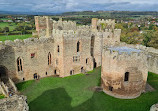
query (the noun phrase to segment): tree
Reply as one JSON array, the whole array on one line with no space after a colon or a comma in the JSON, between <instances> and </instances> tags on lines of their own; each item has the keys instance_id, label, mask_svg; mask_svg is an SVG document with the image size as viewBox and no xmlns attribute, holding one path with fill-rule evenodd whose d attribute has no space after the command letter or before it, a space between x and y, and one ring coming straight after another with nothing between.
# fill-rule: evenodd
<instances>
[{"instance_id":1,"label":"tree","mask_svg":"<svg viewBox=\"0 0 158 111\"><path fill-rule=\"evenodd\" d=\"M158 38L157 34L158 36L158 31L156 31L152 33L150 40L147 44L147 46L151 47L158 48Z\"/></svg>"},{"instance_id":2,"label":"tree","mask_svg":"<svg viewBox=\"0 0 158 111\"><path fill-rule=\"evenodd\" d=\"M138 33L139 29L138 27L133 27L132 29L131 27L131 32L133 32L137 31Z\"/></svg>"},{"instance_id":3,"label":"tree","mask_svg":"<svg viewBox=\"0 0 158 111\"><path fill-rule=\"evenodd\" d=\"M3 29L1 27L0 29L0 33L3 33Z\"/></svg>"},{"instance_id":4,"label":"tree","mask_svg":"<svg viewBox=\"0 0 158 111\"><path fill-rule=\"evenodd\" d=\"M4 27L3 30L5 32L9 32L9 27Z\"/></svg>"},{"instance_id":5,"label":"tree","mask_svg":"<svg viewBox=\"0 0 158 111\"><path fill-rule=\"evenodd\" d=\"M153 31L147 31L147 32L143 34L143 40L142 44L146 46L148 46L148 44L150 41L152 37L153 33Z\"/></svg>"}]
</instances>

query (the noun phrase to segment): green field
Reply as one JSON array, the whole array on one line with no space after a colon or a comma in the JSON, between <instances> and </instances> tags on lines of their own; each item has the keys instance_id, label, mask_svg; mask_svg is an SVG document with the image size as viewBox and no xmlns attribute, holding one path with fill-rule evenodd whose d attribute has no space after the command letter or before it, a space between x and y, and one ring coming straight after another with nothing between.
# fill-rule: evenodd
<instances>
[{"instance_id":1,"label":"green field","mask_svg":"<svg viewBox=\"0 0 158 111\"><path fill-rule=\"evenodd\" d=\"M15 29L16 25L15 23L9 23L11 24L4 22L0 22L0 28L9 27L9 30L12 31Z\"/></svg>"},{"instance_id":2,"label":"green field","mask_svg":"<svg viewBox=\"0 0 158 111\"><path fill-rule=\"evenodd\" d=\"M153 86L156 90L157 91L145 93L136 99L128 100L117 99L113 97L109 96L102 92L96 92L92 89L100 83L100 76L101 72L100 68L97 68L87 76L82 74L72 76L63 78L51 77L41 79L37 81L29 81L17 84L18 90L23 94L27 96L29 105L30 111L149 111L150 107L154 104L158 102L158 75L149 72L149 76L148 80L149 84Z\"/></svg>"},{"instance_id":3,"label":"green field","mask_svg":"<svg viewBox=\"0 0 158 111\"><path fill-rule=\"evenodd\" d=\"M27 34L25 35L12 35L4 36L0 36L0 41L10 40L21 39L25 39L33 36L31 34Z\"/></svg>"}]
</instances>

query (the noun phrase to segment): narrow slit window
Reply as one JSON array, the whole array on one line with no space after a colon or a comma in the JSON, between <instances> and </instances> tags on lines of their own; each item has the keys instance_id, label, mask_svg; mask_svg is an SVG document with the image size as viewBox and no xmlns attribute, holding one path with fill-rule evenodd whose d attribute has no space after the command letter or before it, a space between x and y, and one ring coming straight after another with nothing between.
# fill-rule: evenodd
<instances>
[{"instance_id":1,"label":"narrow slit window","mask_svg":"<svg viewBox=\"0 0 158 111\"><path fill-rule=\"evenodd\" d=\"M77 52L81 51L80 50L80 42L78 40L77 45Z\"/></svg>"},{"instance_id":2,"label":"narrow slit window","mask_svg":"<svg viewBox=\"0 0 158 111\"><path fill-rule=\"evenodd\" d=\"M48 65L51 65L51 53L49 51L48 56Z\"/></svg>"},{"instance_id":3,"label":"narrow slit window","mask_svg":"<svg viewBox=\"0 0 158 111\"><path fill-rule=\"evenodd\" d=\"M124 81L129 81L129 72L126 72L125 74Z\"/></svg>"},{"instance_id":4,"label":"narrow slit window","mask_svg":"<svg viewBox=\"0 0 158 111\"><path fill-rule=\"evenodd\" d=\"M58 44L57 52L60 52L60 48Z\"/></svg>"},{"instance_id":5,"label":"narrow slit window","mask_svg":"<svg viewBox=\"0 0 158 111\"><path fill-rule=\"evenodd\" d=\"M86 60L86 64L88 64L88 57Z\"/></svg>"}]
</instances>

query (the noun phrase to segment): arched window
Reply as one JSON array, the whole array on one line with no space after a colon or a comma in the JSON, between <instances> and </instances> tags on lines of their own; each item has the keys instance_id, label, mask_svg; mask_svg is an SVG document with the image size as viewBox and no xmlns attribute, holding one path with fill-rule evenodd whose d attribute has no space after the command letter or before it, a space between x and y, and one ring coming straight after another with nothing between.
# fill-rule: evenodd
<instances>
[{"instance_id":1,"label":"arched window","mask_svg":"<svg viewBox=\"0 0 158 111\"><path fill-rule=\"evenodd\" d=\"M48 65L51 65L51 53L49 51L48 56Z\"/></svg>"},{"instance_id":2,"label":"arched window","mask_svg":"<svg viewBox=\"0 0 158 111\"><path fill-rule=\"evenodd\" d=\"M81 51L80 50L80 42L78 40L77 45L77 52Z\"/></svg>"},{"instance_id":3,"label":"arched window","mask_svg":"<svg viewBox=\"0 0 158 111\"><path fill-rule=\"evenodd\" d=\"M18 71L22 71L22 61L20 57L17 59L17 63Z\"/></svg>"},{"instance_id":4,"label":"arched window","mask_svg":"<svg viewBox=\"0 0 158 111\"><path fill-rule=\"evenodd\" d=\"M60 48L58 44L57 51L58 52L60 52Z\"/></svg>"}]
</instances>

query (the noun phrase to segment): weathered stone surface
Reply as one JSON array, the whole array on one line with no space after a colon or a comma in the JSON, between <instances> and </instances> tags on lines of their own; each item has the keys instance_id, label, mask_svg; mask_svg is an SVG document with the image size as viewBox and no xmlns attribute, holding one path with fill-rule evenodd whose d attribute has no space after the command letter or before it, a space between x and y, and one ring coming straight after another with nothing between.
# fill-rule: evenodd
<instances>
[{"instance_id":1,"label":"weathered stone surface","mask_svg":"<svg viewBox=\"0 0 158 111\"><path fill-rule=\"evenodd\" d=\"M120 36L121 30L113 29L115 24L114 25L114 20L106 20L108 21L100 20L97 22L97 26L100 27L99 23L108 23L111 28L104 30L99 29L98 31L93 31L90 26L77 26L75 22L69 21L61 21L63 20L56 21L52 20L48 17L44 16L45 17L35 17L36 29L40 38L29 38L24 40L6 41L2 48L0 48L0 66L5 70L6 74L10 78L15 82L18 82L26 80L30 80L37 76L42 78L43 77L58 75L61 77L69 76L71 75L80 73L84 71L89 71L96 67L101 66L102 47L106 45L113 45L120 42ZM77 51L77 44L79 41L79 51ZM52 57L47 58L49 53ZM32 54L35 57L31 57ZM49 65L48 61L51 62ZM59 53L58 51L59 48Z\"/></svg>"},{"instance_id":2,"label":"weathered stone surface","mask_svg":"<svg viewBox=\"0 0 158 111\"><path fill-rule=\"evenodd\" d=\"M143 51L129 48L120 47L118 48L110 48L104 49L102 57L102 75L101 73L103 91L108 94L114 96L118 98L125 98L129 99L138 97L141 93L145 91L145 89L147 78L148 72L147 57L144 53Z\"/></svg>"},{"instance_id":3,"label":"weathered stone surface","mask_svg":"<svg viewBox=\"0 0 158 111\"><path fill-rule=\"evenodd\" d=\"M158 111L158 103L153 105L152 105L150 109L150 111Z\"/></svg>"},{"instance_id":4,"label":"weathered stone surface","mask_svg":"<svg viewBox=\"0 0 158 111\"><path fill-rule=\"evenodd\" d=\"M0 46L0 68L4 73L2 74L10 78L15 82L18 82L28 80L37 79L41 77L53 76L58 75L59 77L63 77L72 75L91 70L95 67L102 66L102 71L106 69L105 73L107 82L107 86L112 83L113 88L117 90L121 95L125 96L128 91L133 97L139 96L145 87L147 76L147 71L158 73L158 50L139 45L128 45L124 43L120 43L120 39L121 29L115 29L115 20L108 20L92 19L92 25L90 26L82 25L84 26L77 26L75 22L69 21L61 21L63 20L55 21L48 17L44 16L45 17L35 17L36 28L37 34L40 38L31 38L23 40L7 41L6 40L5 44L1 43ZM133 53L130 56L126 53L120 54L116 51L112 51L108 53L102 53L104 47L110 46L112 47L117 45L121 46L134 48L142 51L146 53L146 55ZM131 73L129 80L130 80L129 84L123 82L122 83L125 71L130 71ZM104 77L102 77L102 78L104 82ZM148 65L146 64L148 60ZM120 93L121 89L123 91Z\"/></svg>"},{"instance_id":5,"label":"weathered stone surface","mask_svg":"<svg viewBox=\"0 0 158 111\"><path fill-rule=\"evenodd\" d=\"M27 103L27 99L26 96L21 95L17 96L19 95L15 95L13 96L12 96L8 98L0 99L0 111L29 111L29 107Z\"/></svg>"}]
</instances>

